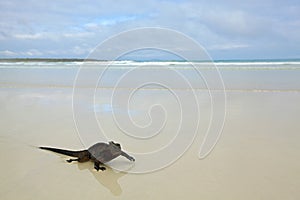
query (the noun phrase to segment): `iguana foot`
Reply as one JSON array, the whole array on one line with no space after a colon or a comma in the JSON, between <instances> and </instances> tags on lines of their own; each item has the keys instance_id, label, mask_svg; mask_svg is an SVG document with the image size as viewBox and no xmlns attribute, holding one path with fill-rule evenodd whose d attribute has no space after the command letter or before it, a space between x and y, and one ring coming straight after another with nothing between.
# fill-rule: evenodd
<instances>
[{"instance_id":1,"label":"iguana foot","mask_svg":"<svg viewBox=\"0 0 300 200\"><path fill-rule=\"evenodd\" d=\"M99 162L95 162L94 165L94 170L95 168L98 172L100 170L103 171L107 169L103 166L100 166L101 163Z\"/></svg>"},{"instance_id":2,"label":"iguana foot","mask_svg":"<svg viewBox=\"0 0 300 200\"><path fill-rule=\"evenodd\" d=\"M68 159L70 160L65 160L70 163L74 161L79 161L79 159Z\"/></svg>"},{"instance_id":3,"label":"iguana foot","mask_svg":"<svg viewBox=\"0 0 300 200\"><path fill-rule=\"evenodd\" d=\"M101 167L99 168L101 171L105 171L107 169L105 167Z\"/></svg>"},{"instance_id":4,"label":"iguana foot","mask_svg":"<svg viewBox=\"0 0 300 200\"><path fill-rule=\"evenodd\" d=\"M94 166L94 168L98 171L100 170L103 171L107 169L104 167Z\"/></svg>"},{"instance_id":5,"label":"iguana foot","mask_svg":"<svg viewBox=\"0 0 300 200\"><path fill-rule=\"evenodd\" d=\"M95 165L94 168L95 169L98 171L99 171L100 167Z\"/></svg>"}]
</instances>

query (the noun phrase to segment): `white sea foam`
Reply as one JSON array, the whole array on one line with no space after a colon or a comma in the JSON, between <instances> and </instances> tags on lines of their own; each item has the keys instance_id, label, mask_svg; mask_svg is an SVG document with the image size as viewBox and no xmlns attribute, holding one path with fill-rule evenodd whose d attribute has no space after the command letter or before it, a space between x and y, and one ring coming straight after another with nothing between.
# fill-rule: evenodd
<instances>
[{"instance_id":1,"label":"white sea foam","mask_svg":"<svg viewBox=\"0 0 300 200\"><path fill-rule=\"evenodd\" d=\"M215 69L216 67L222 70L300 70L300 61L275 61L243 62L245 61L237 62L238 61L230 62L224 62L220 61L214 62L191 62L169 61L152 61L142 62L126 60L124 61L90 61L82 62L78 61L66 62L29 62L0 62L0 69L10 68L8 69L17 68L31 69L40 68L54 68L58 69L63 68L77 68L81 67L98 68L124 69L138 68L143 69L152 69L163 68L167 67L182 70L188 70L195 69L195 67L203 70L208 69Z\"/></svg>"}]
</instances>

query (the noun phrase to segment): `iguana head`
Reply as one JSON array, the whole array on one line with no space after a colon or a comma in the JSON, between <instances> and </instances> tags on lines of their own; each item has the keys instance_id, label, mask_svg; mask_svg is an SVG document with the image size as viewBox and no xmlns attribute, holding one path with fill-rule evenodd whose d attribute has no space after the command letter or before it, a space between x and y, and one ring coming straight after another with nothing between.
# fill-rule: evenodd
<instances>
[{"instance_id":1,"label":"iguana head","mask_svg":"<svg viewBox=\"0 0 300 200\"><path fill-rule=\"evenodd\" d=\"M121 145L118 143L116 143L112 141L111 142L110 140L109 145L114 147L118 149L121 149Z\"/></svg>"}]
</instances>

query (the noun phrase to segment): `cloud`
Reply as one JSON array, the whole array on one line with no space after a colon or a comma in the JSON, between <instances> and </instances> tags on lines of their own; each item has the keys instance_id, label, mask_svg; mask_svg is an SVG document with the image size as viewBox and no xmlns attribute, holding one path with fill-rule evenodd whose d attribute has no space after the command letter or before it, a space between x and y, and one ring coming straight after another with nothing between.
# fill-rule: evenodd
<instances>
[{"instance_id":1,"label":"cloud","mask_svg":"<svg viewBox=\"0 0 300 200\"><path fill-rule=\"evenodd\" d=\"M46 35L48 34L40 33L36 33L32 34L14 34L13 37L17 39L23 39L21 40L26 39L24 40L29 39L29 40L36 39L48 38L50 37Z\"/></svg>"},{"instance_id":2,"label":"cloud","mask_svg":"<svg viewBox=\"0 0 300 200\"><path fill-rule=\"evenodd\" d=\"M63 33L62 36L66 38L84 38L89 37L94 35L94 33L90 32L86 32L86 31L84 32L75 32Z\"/></svg>"},{"instance_id":3,"label":"cloud","mask_svg":"<svg viewBox=\"0 0 300 200\"><path fill-rule=\"evenodd\" d=\"M28 57L35 56L41 56L44 54L38 50L34 49L29 49L28 51L18 52L10 51L8 50L0 51L0 55L6 57L13 57L24 56Z\"/></svg>"},{"instance_id":4,"label":"cloud","mask_svg":"<svg viewBox=\"0 0 300 200\"><path fill-rule=\"evenodd\" d=\"M101 25L105 26L112 25L116 25L116 24L128 21L131 21L136 19L136 16L120 16L116 17L104 19L101 19L99 23Z\"/></svg>"},{"instance_id":5,"label":"cloud","mask_svg":"<svg viewBox=\"0 0 300 200\"><path fill-rule=\"evenodd\" d=\"M22 53L23 55L28 56L40 56L44 54L40 51L36 49L30 49L29 51L23 52Z\"/></svg>"},{"instance_id":6,"label":"cloud","mask_svg":"<svg viewBox=\"0 0 300 200\"><path fill-rule=\"evenodd\" d=\"M182 0L178 1L160 1L156 0L150 1L111 1L105 0L89 2L81 0L70 1L64 0L57 0L42 2L31 0L20 1L16 0L0 1L0 56L46 56L59 57L63 56L70 57L84 57L88 54L88 50L93 48L107 38L119 32L138 27L150 26L171 28L184 33L191 37L207 48L214 57L224 56L218 53L223 50L231 53L227 56L235 57L239 50L248 51L245 55L258 58L262 53L255 53L255 49L263 49L271 56L278 56L279 52L286 54L283 56L299 56L296 52L300 52L300 7L296 1L291 0L274 2L270 0L261 1L257 0L242 2L234 0L223 1L219 0L211 1Z\"/></svg>"},{"instance_id":7,"label":"cloud","mask_svg":"<svg viewBox=\"0 0 300 200\"><path fill-rule=\"evenodd\" d=\"M210 50L226 50L241 49L250 47L250 45L246 44L215 44L217 45L213 45L207 48Z\"/></svg>"},{"instance_id":8,"label":"cloud","mask_svg":"<svg viewBox=\"0 0 300 200\"><path fill-rule=\"evenodd\" d=\"M6 50L2 51L0 51L0 55L4 57L12 57L17 55L18 54L12 51Z\"/></svg>"}]
</instances>

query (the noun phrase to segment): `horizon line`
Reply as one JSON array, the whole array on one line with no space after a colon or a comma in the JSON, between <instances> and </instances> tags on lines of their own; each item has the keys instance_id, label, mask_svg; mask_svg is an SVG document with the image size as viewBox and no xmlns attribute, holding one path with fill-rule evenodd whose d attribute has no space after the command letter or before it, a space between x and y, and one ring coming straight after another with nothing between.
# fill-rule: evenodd
<instances>
[{"instance_id":1,"label":"horizon line","mask_svg":"<svg viewBox=\"0 0 300 200\"><path fill-rule=\"evenodd\" d=\"M142 60L134 59L114 60L89 59L79 58L42 58L36 57L38 58L0 58L0 62L6 62L4 61L11 62L17 61L21 62L24 61L31 62L29 61L35 62L33 61L39 62L37 61L48 62L79 62L90 61L101 62L118 61L122 61L143 62L186 62L186 60L180 60L156 59L146 59ZM187 61L190 62L265 62L270 61L274 62L295 61L300 61L300 58L264 58L266 59L260 58L255 58L253 59L222 59L202 60L197 60Z\"/></svg>"}]
</instances>

